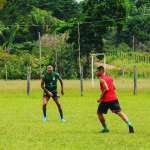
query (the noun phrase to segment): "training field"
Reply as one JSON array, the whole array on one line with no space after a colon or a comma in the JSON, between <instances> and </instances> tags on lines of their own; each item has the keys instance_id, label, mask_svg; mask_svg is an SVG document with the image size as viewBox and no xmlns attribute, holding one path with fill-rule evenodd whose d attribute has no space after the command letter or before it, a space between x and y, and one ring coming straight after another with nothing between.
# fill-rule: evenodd
<instances>
[{"instance_id":1,"label":"training field","mask_svg":"<svg viewBox=\"0 0 150 150\"><path fill-rule=\"evenodd\" d=\"M110 133L104 133L106 134L98 133L101 127L97 119L96 112L98 105L96 101L99 95L98 80L94 87L92 90L90 81L85 81L84 87L85 89L83 97L80 97L79 90L79 81L64 81L65 87L65 95L61 99L64 110L66 122L61 124L58 113L52 100L48 106L48 121L45 123L42 122L42 114L41 109L42 99L41 101L42 92L40 89L40 81L31 81L31 97L26 97L26 81L0 81L0 150L150 150L150 80L139 80L139 92L137 96L133 96L132 88L133 80L125 79L116 79L116 86L121 105L123 109L130 117L135 127L135 134L128 134L127 126L116 116L111 114L110 111L106 118L107 118L108 127L110 128Z\"/></svg>"}]
</instances>

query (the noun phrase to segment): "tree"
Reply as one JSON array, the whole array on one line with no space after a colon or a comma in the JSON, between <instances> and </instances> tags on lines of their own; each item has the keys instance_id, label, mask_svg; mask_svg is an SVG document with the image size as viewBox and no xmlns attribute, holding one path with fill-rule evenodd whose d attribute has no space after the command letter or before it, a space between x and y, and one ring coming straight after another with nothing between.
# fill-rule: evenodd
<instances>
[{"instance_id":1,"label":"tree","mask_svg":"<svg viewBox=\"0 0 150 150\"><path fill-rule=\"evenodd\" d=\"M26 16L24 16L24 20L27 20L24 22L22 22L22 19L17 21L14 25L11 25L7 27L4 24L0 26L0 42L5 48L9 48L26 47L27 43L29 44L29 40L31 42L38 40L38 34L40 31L41 35L47 32L53 32L58 25L64 22L52 16L51 12L45 11L47 10L42 10L38 8L33 8L30 13ZM16 44L18 43L22 43L22 47L21 45L14 46L11 44ZM29 47L32 46L31 43ZM23 48L19 49L22 50Z\"/></svg>"},{"instance_id":2,"label":"tree","mask_svg":"<svg viewBox=\"0 0 150 150\"><path fill-rule=\"evenodd\" d=\"M6 3L6 0L0 0L0 10L2 10Z\"/></svg>"},{"instance_id":3,"label":"tree","mask_svg":"<svg viewBox=\"0 0 150 150\"><path fill-rule=\"evenodd\" d=\"M82 5L82 13L80 19L71 19L69 23L72 25L68 27L70 34L69 42L74 43L75 50L79 46L77 45L78 41L77 42L78 36L78 22L80 22L80 34L81 40L80 38L81 48L81 54L84 61L84 65L85 71L84 69L84 74L88 75L89 73L90 60L89 57L91 52L102 52L103 50L103 37L110 27L116 27L117 29L117 33L116 38L117 36L116 42L119 43L120 41L120 33L123 28L125 20L126 20L127 12L127 2L126 0L122 1L118 0L100 0L102 1L96 0L86 0L81 3ZM76 53L76 59L77 57L78 53L77 55Z\"/></svg>"},{"instance_id":4,"label":"tree","mask_svg":"<svg viewBox=\"0 0 150 150\"><path fill-rule=\"evenodd\" d=\"M67 20L78 16L79 12L79 9L78 4L76 0L50 0L52 1L46 0L38 0L37 8L38 7L42 9L44 9L48 11L51 11L53 15L54 16L60 19L64 19Z\"/></svg>"},{"instance_id":5,"label":"tree","mask_svg":"<svg viewBox=\"0 0 150 150\"><path fill-rule=\"evenodd\" d=\"M9 23L13 24L19 21L24 22L26 21L26 17L32 11L33 7L39 8L42 10L50 11L54 17L56 17L59 19L66 20L75 17L77 17L79 13L78 4L76 0L50 0L52 1L46 0L14 0L7 0L7 2L4 8L0 14L0 18L6 23L4 24L9 24ZM1 0L0 3L0 7L4 6L4 1L6 0Z\"/></svg>"},{"instance_id":6,"label":"tree","mask_svg":"<svg viewBox=\"0 0 150 150\"><path fill-rule=\"evenodd\" d=\"M124 22L126 18L127 14L127 7L126 3L127 1L114 0L112 1L104 0L98 1L100 0L85 0L85 1L83 4L83 13L85 14L84 17L83 24L83 29L80 31L83 31L83 36L81 32L81 37L83 38L84 42L85 43L80 45L86 45L86 49L89 53L92 50L98 52L103 50L103 35L107 32L108 28L116 26L117 30L116 40L116 44L120 42L120 38L119 38L121 30L123 29ZM86 23L84 23L84 22L88 22ZM88 44L88 49L87 47Z\"/></svg>"},{"instance_id":7,"label":"tree","mask_svg":"<svg viewBox=\"0 0 150 150\"><path fill-rule=\"evenodd\" d=\"M149 29L150 24L149 19L150 21L150 16L148 15L144 15L149 13L149 9L147 9L148 7L147 2L149 1L138 0L136 1L132 1L130 5L130 9L129 11L130 13L128 18L126 22L126 25L122 34L121 33L122 39L122 41L127 43L128 45L132 47L132 41L133 35L135 38L135 44L137 48L141 45L141 44L146 43L150 40L150 27Z\"/></svg>"},{"instance_id":8,"label":"tree","mask_svg":"<svg viewBox=\"0 0 150 150\"><path fill-rule=\"evenodd\" d=\"M150 21L150 16L134 16L136 17L129 18L127 22L126 29L125 27L123 34L122 32L122 37L123 41L127 43L131 46L132 46L132 37L134 36L136 40L135 40L137 47L140 42L143 43L144 43L150 40L150 27L149 29L150 24L149 19Z\"/></svg>"},{"instance_id":9,"label":"tree","mask_svg":"<svg viewBox=\"0 0 150 150\"><path fill-rule=\"evenodd\" d=\"M4 31L1 26L1 32L0 39L1 39L0 43L4 45L6 47L10 47L11 43L21 43L24 45L24 43L29 41L32 42L38 39L38 32L42 33L41 34L41 35L47 32L54 32L56 27L58 27L65 23L53 16L56 16L62 19L70 17L76 14L75 12L77 12L75 8L76 8L78 3L76 1L72 0L66 2L65 0L63 1L58 1L60 0L55 1L33 0L23 0L25 1L19 0L14 0L16 1L11 0L7 0L7 4L5 5L4 9L0 11L0 19L2 22L3 26L7 27ZM65 7L66 5L70 9L69 13L67 12L66 11ZM68 13L68 16L63 18L61 15L67 15ZM60 11L62 13L57 13ZM54 7L51 6L56 6Z\"/></svg>"}]
</instances>

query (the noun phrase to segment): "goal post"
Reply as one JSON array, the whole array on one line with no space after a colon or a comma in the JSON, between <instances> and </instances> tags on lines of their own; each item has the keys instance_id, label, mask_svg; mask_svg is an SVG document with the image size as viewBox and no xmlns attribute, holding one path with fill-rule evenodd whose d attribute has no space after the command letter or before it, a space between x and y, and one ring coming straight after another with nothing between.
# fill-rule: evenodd
<instances>
[{"instance_id":1,"label":"goal post","mask_svg":"<svg viewBox=\"0 0 150 150\"><path fill-rule=\"evenodd\" d=\"M102 65L103 65L105 69L106 67L106 54L104 53L94 53L92 54L91 55L91 83L93 88L94 86L94 58L99 56L103 56L103 61ZM97 67L98 67L98 66L97 65Z\"/></svg>"}]
</instances>

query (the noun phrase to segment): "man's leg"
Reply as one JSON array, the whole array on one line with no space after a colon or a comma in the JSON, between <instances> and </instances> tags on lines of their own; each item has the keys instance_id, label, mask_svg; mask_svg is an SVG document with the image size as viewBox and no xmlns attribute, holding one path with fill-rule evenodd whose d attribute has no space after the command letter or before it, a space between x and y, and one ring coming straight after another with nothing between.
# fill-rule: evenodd
<instances>
[{"instance_id":1,"label":"man's leg","mask_svg":"<svg viewBox=\"0 0 150 150\"><path fill-rule=\"evenodd\" d=\"M46 109L48 102L48 98L47 97L43 97L43 107L42 105L43 113L43 118L44 116L43 120L46 121Z\"/></svg>"},{"instance_id":2,"label":"man's leg","mask_svg":"<svg viewBox=\"0 0 150 150\"><path fill-rule=\"evenodd\" d=\"M53 100L54 98L54 102L55 102L59 112L61 120L64 121L64 117L62 107L58 99L58 97L54 97Z\"/></svg>"},{"instance_id":3,"label":"man's leg","mask_svg":"<svg viewBox=\"0 0 150 150\"><path fill-rule=\"evenodd\" d=\"M117 114L128 126L129 130L130 133L134 133L134 131L133 127L126 114L124 114L121 110L120 104L119 103L117 99L116 101L112 101L110 104L110 109L111 109L113 113Z\"/></svg>"},{"instance_id":4,"label":"man's leg","mask_svg":"<svg viewBox=\"0 0 150 150\"><path fill-rule=\"evenodd\" d=\"M120 112L116 112L117 115L128 125L129 131L130 133L134 133L134 130L132 125L130 121L129 120L127 115L121 111Z\"/></svg>"},{"instance_id":5,"label":"man's leg","mask_svg":"<svg viewBox=\"0 0 150 150\"><path fill-rule=\"evenodd\" d=\"M108 128L107 127L105 119L102 113L97 112L98 118L103 127L104 128L100 131L103 132L109 132Z\"/></svg>"},{"instance_id":6,"label":"man's leg","mask_svg":"<svg viewBox=\"0 0 150 150\"><path fill-rule=\"evenodd\" d=\"M98 117L99 120L103 127L104 128L100 131L103 132L109 132L108 128L107 127L105 119L103 115L103 113L107 113L108 109L107 104L103 102L101 102L98 107L97 113Z\"/></svg>"}]
</instances>

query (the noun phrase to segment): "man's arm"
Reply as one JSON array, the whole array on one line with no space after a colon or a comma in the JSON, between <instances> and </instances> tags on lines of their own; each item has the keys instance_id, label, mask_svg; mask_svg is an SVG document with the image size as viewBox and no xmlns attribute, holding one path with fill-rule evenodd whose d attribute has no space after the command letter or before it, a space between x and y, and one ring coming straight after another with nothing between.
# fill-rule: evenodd
<instances>
[{"instance_id":1,"label":"man's arm","mask_svg":"<svg viewBox=\"0 0 150 150\"><path fill-rule=\"evenodd\" d=\"M42 79L41 83L41 87L49 96L53 96L53 94L49 91L47 91L49 90L45 88L44 84L44 80Z\"/></svg>"},{"instance_id":2,"label":"man's arm","mask_svg":"<svg viewBox=\"0 0 150 150\"><path fill-rule=\"evenodd\" d=\"M59 75L58 79L60 83L61 87L61 94L64 95L64 90L63 81L61 77Z\"/></svg>"},{"instance_id":3,"label":"man's arm","mask_svg":"<svg viewBox=\"0 0 150 150\"><path fill-rule=\"evenodd\" d=\"M100 78L100 83L103 85L104 89L101 95L101 98L103 98L105 94L109 89L107 84L105 80L101 79Z\"/></svg>"},{"instance_id":4,"label":"man's arm","mask_svg":"<svg viewBox=\"0 0 150 150\"><path fill-rule=\"evenodd\" d=\"M41 83L41 87L44 91L44 82L42 78Z\"/></svg>"}]
</instances>

